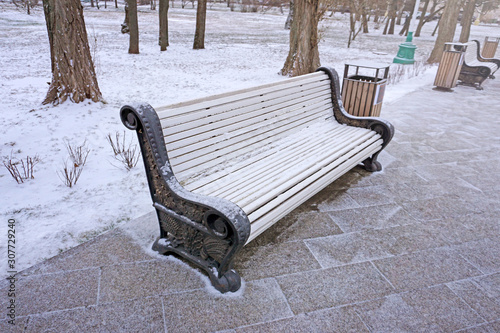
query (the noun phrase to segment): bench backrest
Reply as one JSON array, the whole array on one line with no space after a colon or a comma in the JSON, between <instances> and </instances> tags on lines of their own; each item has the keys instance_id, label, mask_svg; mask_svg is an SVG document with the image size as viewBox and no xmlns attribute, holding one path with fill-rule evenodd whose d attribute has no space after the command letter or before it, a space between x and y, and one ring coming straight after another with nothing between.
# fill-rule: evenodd
<instances>
[{"instance_id":1,"label":"bench backrest","mask_svg":"<svg viewBox=\"0 0 500 333\"><path fill-rule=\"evenodd\" d=\"M314 122L333 117L330 80L324 72L316 72L311 74L301 76L249 89L214 96L189 102L164 107L156 108L161 122L171 165L176 176L182 182L190 177L204 172L208 169L217 167L232 159L247 159L253 152L263 149L277 139L294 133Z\"/></svg>"},{"instance_id":2,"label":"bench backrest","mask_svg":"<svg viewBox=\"0 0 500 333\"><path fill-rule=\"evenodd\" d=\"M469 41L467 44L467 48L465 53L465 57L464 60L466 64L470 64L475 62L477 61L478 49L478 44L474 41Z\"/></svg>"}]
</instances>

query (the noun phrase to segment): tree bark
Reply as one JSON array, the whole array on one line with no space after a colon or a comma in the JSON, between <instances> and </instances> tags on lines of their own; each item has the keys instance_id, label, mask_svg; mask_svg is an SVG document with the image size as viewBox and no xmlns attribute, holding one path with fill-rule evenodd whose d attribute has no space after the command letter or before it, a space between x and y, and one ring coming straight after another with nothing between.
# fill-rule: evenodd
<instances>
[{"instance_id":1,"label":"tree bark","mask_svg":"<svg viewBox=\"0 0 500 333\"><path fill-rule=\"evenodd\" d=\"M196 21L196 27L194 41L193 45L193 49L204 49L205 28L206 22L206 16L207 0L198 0L197 8Z\"/></svg>"},{"instance_id":2,"label":"tree bark","mask_svg":"<svg viewBox=\"0 0 500 333\"><path fill-rule=\"evenodd\" d=\"M289 53L283 67L280 72L283 75L292 76L296 76L314 72L320 65L318 46L319 39L318 36L318 24L320 17L318 13L319 5L319 0L294 0L294 15L290 31L290 46Z\"/></svg>"},{"instance_id":3,"label":"tree bark","mask_svg":"<svg viewBox=\"0 0 500 333\"><path fill-rule=\"evenodd\" d=\"M293 19L294 7L294 0L290 0L289 8L289 12L285 23L285 29L289 30L291 27Z\"/></svg>"},{"instance_id":4,"label":"tree bark","mask_svg":"<svg viewBox=\"0 0 500 333\"><path fill-rule=\"evenodd\" d=\"M168 17L169 1L167 0L159 0L159 26L160 24L159 39L160 47L161 51L165 51L169 45L168 38Z\"/></svg>"},{"instance_id":5,"label":"tree bark","mask_svg":"<svg viewBox=\"0 0 500 333\"><path fill-rule=\"evenodd\" d=\"M51 61L52 80L43 104L51 103L55 105L62 103L69 98L73 102L78 103L86 99L90 99L95 102L101 101L102 97L98 84L91 56L83 14L83 8L79 0L43 0L43 4L49 40Z\"/></svg>"},{"instance_id":6,"label":"tree bark","mask_svg":"<svg viewBox=\"0 0 500 333\"><path fill-rule=\"evenodd\" d=\"M129 40L129 48L128 53L133 54L139 54L139 38L138 23L137 8L137 4L136 0L127 0L128 8L129 20L128 24L130 37Z\"/></svg>"},{"instance_id":7,"label":"tree bark","mask_svg":"<svg viewBox=\"0 0 500 333\"><path fill-rule=\"evenodd\" d=\"M401 7L397 13L397 18L396 23L397 25L401 25L402 18L404 10L406 4L406 0L402 1Z\"/></svg>"},{"instance_id":8,"label":"tree bark","mask_svg":"<svg viewBox=\"0 0 500 333\"><path fill-rule=\"evenodd\" d=\"M460 35L459 42L463 43L467 43L469 39L470 35L471 26L473 22L472 21L474 14L475 7L476 3L476 0L468 0L465 6L461 22L462 24L461 34Z\"/></svg>"},{"instance_id":9,"label":"tree bark","mask_svg":"<svg viewBox=\"0 0 500 333\"><path fill-rule=\"evenodd\" d=\"M413 18L413 12L415 12L415 15L418 10L414 10L414 8L416 4L416 0L409 0L408 4L409 4L412 9L411 11L405 19L405 22L403 27L399 34L399 35L403 35L407 36L410 26L411 21Z\"/></svg>"},{"instance_id":10,"label":"tree bark","mask_svg":"<svg viewBox=\"0 0 500 333\"><path fill-rule=\"evenodd\" d=\"M395 24L396 17L397 5L398 0L392 0L392 1L389 6L388 13L388 19L385 26L383 33L384 35L387 34L394 34Z\"/></svg>"},{"instance_id":11,"label":"tree bark","mask_svg":"<svg viewBox=\"0 0 500 333\"><path fill-rule=\"evenodd\" d=\"M418 25L414 35L415 37L419 37L421 32L421 30L425 22L425 18L430 0L424 0L424 6L422 10Z\"/></svg>"},{"instance_id":12,"label":"tree bark","mask_svg":"<svg viewBox=\"0 0 500 333\"><path fill-rule=\"evenodd\" d=\"M454 37L455 32L459 13L461 6L461 0L448 0L445 7L441 18L439 22L439 26L438 35L434 47L428 60L426 61L429 63L436 63L440 62L441 58L443 52L444 44L448 42L452 42Z\"/></svg>"}]
</instances>

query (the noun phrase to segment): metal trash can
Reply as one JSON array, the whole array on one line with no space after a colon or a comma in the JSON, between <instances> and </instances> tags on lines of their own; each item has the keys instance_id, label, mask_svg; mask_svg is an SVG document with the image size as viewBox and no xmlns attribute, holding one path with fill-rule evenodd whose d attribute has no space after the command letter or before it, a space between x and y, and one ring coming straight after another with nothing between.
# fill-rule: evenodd
<instances>
[{"instance_id":1,"label":"metal trash can","mask_svg":"<svg viewBox=\"0 0 500 333\"><path fill-rule=\"evenodd\" d=\"M349 114L362 117L376 117L380 116L382 104L386 86L389 69L389 65L385 66L365 66L349 64L345 64L342 91L341 97L344 107ZM365 73L368 71L374 72L374 75L360 75L360 68ZM349 73L350 70L354 70L354 74Z\"/></svg>"},{"instance_id":2,"label":"metal trash can","mask_svg":"<svg viewBox=\"0 0 500 333\"><path fill-rule=\"evenodd\" d=\"M442 55L436 75L434 85L438 89L451 91L451 87L452 88L456 87L458 78L464 61L464 54L467 48L467 44L457 43L445 43L444 47L444 51Z\"/></svg>"},{"instance_id":3,"label":"metal trash can","mask_svg":"<svg viewBox=\"0 0 500 333\"><path fill-rule=\"evenodd\" d=\"M489 37L485 37L485 39L481 55L482 55L483 58L494 58L500 39L500 38Z\"/></svg>"}]
</instances>

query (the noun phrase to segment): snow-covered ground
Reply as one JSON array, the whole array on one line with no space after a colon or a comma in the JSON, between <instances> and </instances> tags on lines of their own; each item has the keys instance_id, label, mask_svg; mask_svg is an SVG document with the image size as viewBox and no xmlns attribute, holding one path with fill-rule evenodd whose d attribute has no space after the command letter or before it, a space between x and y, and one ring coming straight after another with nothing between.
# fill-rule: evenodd
<instances>
[{"instance_id":1,"label":"snow-covered ground","mask_svg":"<svg viewBox=\"0 0 500 333\"><path fill-rule=\"evenodd\" d=\"M128 35L120 34L120 25L124 20L123 6L97 9L86 7L84 13L101 91L106 103L67 103L57 106L41 106L51 79L48 38L42 8L37 6L30 15L3 1L0 5L0 99L2 103L2 129L0 139L0 157L3 161L38 156L41 161L35 168L33 179L17 184L6 169L0 164L0 275L7 275L7 221L14 218L16 231L16 270L26 268L152 210L145 174L141 160L130 172L115 158L105 136L125 133L119 118L119 108L126 103L144 101L154 105L161 105L270 82L287 79L278 75L288 52L289 31L283 29L286 17L277 10L253 13L232 12L223 4L215 4L208 10L205 50L192 50L196 10L189 5L183 10L178 1L169 12L169 49L161 53L158 44L158 14L147 7L140 7L139 19L140 39L140 55L128 55ZM348 16L337 13L321 21L320 54L322 65L333 67L342 75L345 63L372 63L391 64L400 44L405 38L398 35L386 36L370 22L370 34L360 34L348 50ZM401 81L388 87L383 103L396 103L399 98L423 85L431 85L437 68L421 66L422 71L409 66ZM64 185L59 175L68 159L67 144L80 145L84 142L90 153L78 183L70 188ZM418 46L416 58L420 62L426 59L434 44L434 37L429 36L437 23L431 22L424 27L424 36L413 41ZM472 26L472 38L483 39L486 35L499 36L499 27ZM126 138L135 144L134 132L126 131ZM392 65L390 70L395 72L397 66Z\"/></svg>"}]
</instances>

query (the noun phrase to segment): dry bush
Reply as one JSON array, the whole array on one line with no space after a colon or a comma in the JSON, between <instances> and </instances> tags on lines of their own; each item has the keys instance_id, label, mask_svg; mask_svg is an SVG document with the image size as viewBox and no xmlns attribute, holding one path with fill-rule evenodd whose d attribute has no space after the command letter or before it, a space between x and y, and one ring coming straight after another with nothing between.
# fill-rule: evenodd
<instances>
[{"instance_id":1,"label":"dry bush","mask_svg":"<svg viewBox=\"0 0 500 333\"><path fill-rule=\"evenodd\" d=\"M136 144L133 144L132 139L127 145L126 135L124 130L123 136L117 131L114 137L109 133L106 138L112 148L114 155L115 159L121 162L125 167L128 172L137 165L140 156L139 151Z\"/></svg>"},{"instance_id":2,"label":"dry bush","mask_svg":"<svg viewBox=\"0 0 500 333\"><path fill-rule=\"evenodd\" d=\"M13 161L12 155L9 159L3 161L4 166L5 166L11 175L18 184L24 183L25 180L30 179L34 179L34 166L40 162L40 159L37 154L33 157L27 156L25 160L24 159Z\"/></svg>"},{"instance_id":3,"label":"dry bush","mask_svg":"<svg viewBox=\"0 0 500 333\"><path fill-rule=\"evenodd\" d=\"M57 173L59 177L65 185L71 188L76 184L82 172L87 160L90 150L86 146L86 139L81 145L77 146L73 145L66 141L66 146L71 162L68 167L68 158L64 163L63 170Z\"/></svg>"},{"instance_id":4,"label":"dry bush","mask_svg":"<svg viewBox=\"0 0 500 333\"><path fill-rule=\"evenodd\" d=\"M430 65L423 61L417 61L412 65L403 65L393 64L390 69L387 81L388 84L395 84L407 79L418 76L424 73L430 66Z\"/></svg>"}]
</instances>

